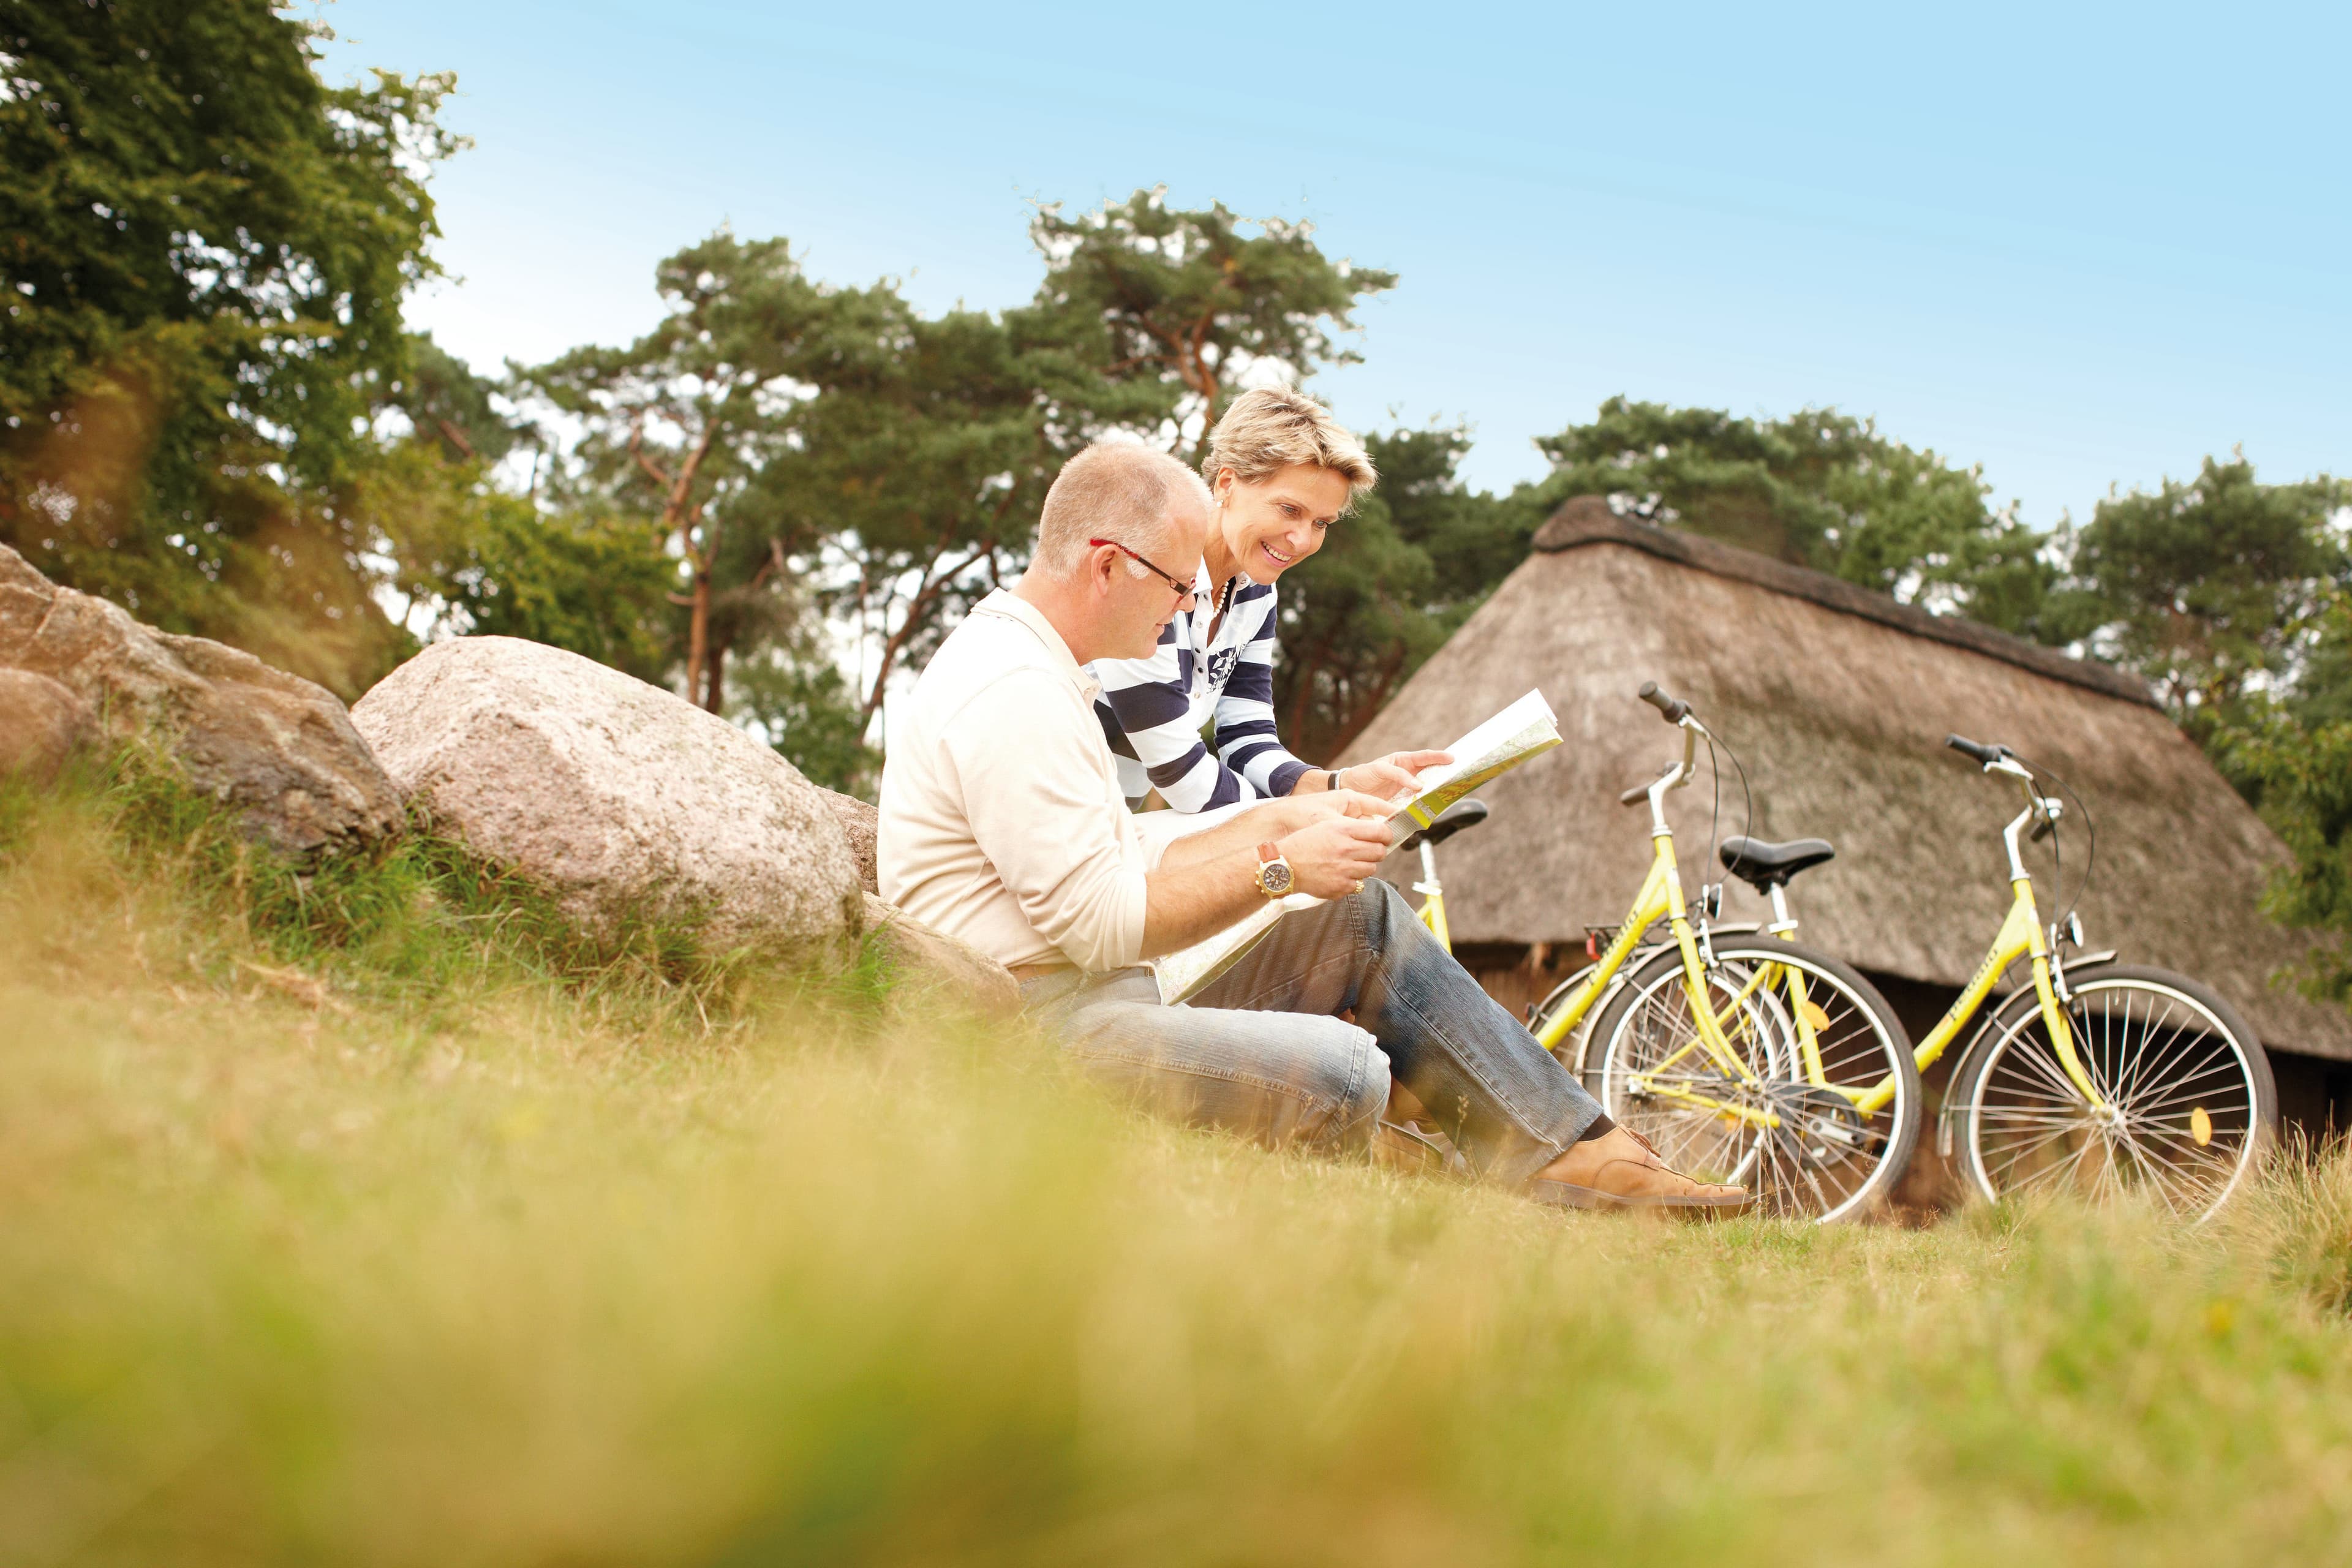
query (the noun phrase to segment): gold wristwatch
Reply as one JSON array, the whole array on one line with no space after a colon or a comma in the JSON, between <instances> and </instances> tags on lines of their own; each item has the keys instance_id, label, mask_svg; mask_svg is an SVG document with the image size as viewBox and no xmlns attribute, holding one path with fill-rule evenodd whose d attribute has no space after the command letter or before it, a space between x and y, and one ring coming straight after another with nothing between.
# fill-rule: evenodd
<instances>
[{"instance_id":1,"label":"gold wristwatch","mask_svg":"<svg viewBox=\"0 0 2352 1568\"><path fill-rule=\"evenodd\" d=\"M1256 879L1259 890L1270 899L1280 899L1291 891L1295 884L1295 878L1291 866L1275 843L1267 842L1257 846L1258 867Z\"/></svg>"}]
</instances>

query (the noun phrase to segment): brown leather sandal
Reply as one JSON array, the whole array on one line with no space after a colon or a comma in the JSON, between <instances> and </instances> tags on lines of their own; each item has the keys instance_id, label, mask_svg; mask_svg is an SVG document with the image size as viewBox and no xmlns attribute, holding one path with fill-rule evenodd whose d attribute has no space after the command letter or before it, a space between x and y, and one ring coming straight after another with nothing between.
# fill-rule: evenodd
<instances>
[{"instance_id":1,"label":"brown leather sandal","mask_svg":"<svg viewBox=\"0 0 2352 1568\"><path fill-rule=\"evenodd\" d=\"M1540 1177L1529 1183L1528 1196L1549 1205L1589 1209L1652 1209L1692 1211L1696 1216L1710 1216L1746 1208L1752 1200L1747 1190L1736 1186L1705 1184L1668 1167L1646 1138L1622 1124L1592 1143L1596 1162L1587 1182L1576 1183ZM1605 1147L1621 1135L1642 1152L1638 1156L1622 1151L1611 1152Z\"/></svg>"}]
</instances>

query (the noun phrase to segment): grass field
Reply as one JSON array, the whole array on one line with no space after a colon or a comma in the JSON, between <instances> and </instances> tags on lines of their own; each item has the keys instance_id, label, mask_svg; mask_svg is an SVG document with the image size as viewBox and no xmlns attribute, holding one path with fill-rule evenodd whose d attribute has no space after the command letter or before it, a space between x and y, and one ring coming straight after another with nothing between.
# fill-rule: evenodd
<instances>
[{"instance_id":1,"label":"grass field","mask_svg":"<svg viewBox=\"0 0 2352 1568\"><path fill-rule=\"evenodd\" d=\"M134 766L54 797L0 793L0 1563L1133 1563L1141 1564L2263 1563L2352 1560L2352 1168L2338 1157L2287 1163L2229 1223L2189 1236L2134 1215L1977 1211L1927 1230L1647 1224L1538 1211L1505 1194L1294 1157L1141 1121L1063 1081L1045 1044L1018 1030L910 1017L867 967L800 975L697 953L682 933L604 951L449 848L425 842L307 886L241 853L207 810Z\"/></svg>"}]
</instances>

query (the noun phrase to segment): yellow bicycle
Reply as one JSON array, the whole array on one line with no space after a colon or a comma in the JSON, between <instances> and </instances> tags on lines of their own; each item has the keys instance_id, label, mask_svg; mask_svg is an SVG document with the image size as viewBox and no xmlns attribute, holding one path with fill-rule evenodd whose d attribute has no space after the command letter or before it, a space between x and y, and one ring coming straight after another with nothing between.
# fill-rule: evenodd
<instances>
[{"instance_id":1,"label":"yellow bicycle","mask_svg":"<svg viewBox=\"0 0 2352 1568\"><path fill-rule=\"evenodd\" d=\"M1648 684L1640 695L1683 731L1683 753L1654 780L1624 792L1622 802L1649 804L1654 859L1648 876L1605 951L1535 1009L1529 1024L1540 1043L1582 1076L1611 1117L1648 1137L1669 1163L1702 1180L1747 1185L1764 1211L1831 1221L1863 1213L1883 1199L1901 1175L1921 1123L1919 1079L1900 1025L1869 983L1840 960L1795 945L1777 887L1832 852L1817 840L1779 846L1741 838L1725 844L1726 856L1773 882L1780 919L1768 931L1715 931L1711 898L1695 916L1685 899L1663 797L1693 782L1697 743L1716 742L1688 707ZM1443 942L1449 936L1433 850L1446 837L1486 819L1484 805L1465 801L1403 842L1422 854L1421 918ZM1893 1087L1864 1107L1881 1083ZM1665 941L1647 934L1663 924Z\"/></svg>"},{"instance_id":2,"label":"yellow bicycle","mask_svg":"<svg viewBox=\"0 0 2352 1568\"><path fill-rule=\"evenodd\" d=\"M2018 838L2030 824L2034 840L2055 835L2064 804L2042 791L2035 770L2008 748L1950 736L1946 744L2021 787L2024 807L2002 830L2012 894L2011 910L1969 984L1916 1052L1920 1068L1935 1062L1990 999L2000 976L2022 957L2032 974L1994 1006L1954 1072L1940 1122L1939 1149L1948 1158L1958 1147L1969 1183L1989 1200L2063 1191L2096 1202L2130 1193L2149 1194L2176 1214L2201 1221L2236 1193L2277 1134L2279 1114L2273 1074L2258 1037L2234 1008L2200 983L2167 970L2117 963L2112 952L2082 955L2069 967L2063 951L2082 944L2080 921L2070 914L2043 928Z\"/></svg>"},{"instance_id":3,"label":"yellow bicycle","mask_svg":"<svg viewBox=\"0 0 2352 1568\"><path fill-rule=\"evenodd\" d=\"M1608 947L1529 1012L1537 1038L1577 1070L1611 1116L1648 1135L1670 1162L1705 1179L1747 1184L1768 1211L1833 1220L1863 1214L1898 1183L1922 1129L1921 1076L1984 1014L1952 1078L1939 1123L1939 1149L1987 1200L2065 1192L2095 1202L2137 1192L2199 1221L2233 1196L2278 1133L2276 1087L2259 1038L2232 1006L2194 979L2165 970L2116 963L2115 952L2081 953L2081 922L2070 913L2044 927L2019 841L2055 837L2066 806L2011 749L1949 736L1947 744L2022 789L2024 807L2002 830L2013 902L1971 982L1916 1049L1876 989L1842 963L1792 944L1787 883L1834 854L1826 841L1726 840L1722 863L1770 898L1774 919L1759 931L1715 931L1686 910L1662 797L1691 782L1696 742L1713 739L1687 708L1651 684L1640 695L1684 731L1683 757L1656 780L1620 797L1650 803L1655 856L1648 879ZM1432 848L1447 835L1486 818L1484 805L1465 801L1409 840L1423 855L1423 919L1442 940L1448 935ZM2030 976L1995 999L2002 977L2023 959Z\"/></svg>"}]
</instances>

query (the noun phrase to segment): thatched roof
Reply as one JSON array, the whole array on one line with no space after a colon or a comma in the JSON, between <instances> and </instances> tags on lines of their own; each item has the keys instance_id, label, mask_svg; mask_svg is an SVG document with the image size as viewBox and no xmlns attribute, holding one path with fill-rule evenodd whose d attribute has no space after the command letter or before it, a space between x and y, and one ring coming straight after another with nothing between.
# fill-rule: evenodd
<instances>
[{"instance_id":1,"label":"thatched roof","mask_svg":"<svg viewBox=\"0 0 2352 1568\"><path fill-rule=\"evenodd\" d=\"M1969 980L2004 915L2009 896L1998 829L2019 808L2016 792L1941 745L1948 731L2004 744L2064 775L2086 798L2098 826L2097 867L2081 910L2090 946L2199 976L2238 1005L2270 1045L2352 1060L2352 1016L2271 983L2305 946L2260 915L2256 900L2284 847L2133 679L1956 618L1935 616L1836 580L1715 542L1617 517L1589 497L1565 507L1535 538L1533 553L1404 688L1350 749L1347 761L1440 743L1534 686L1557 710L1565 743L1482 789L1494 818L1441 851L1451 924L1458 943L1582 943L1585 926L1618 920L1647 868L1643 811L1617 805L1618 791L1651 778L1680 750L1677 735L1633 695L1646 679L1687 700L1745 761L1755 795L1754 833L1771 839L1819 835L1836 843L1839 858L1792 885L1803 940L1874 972L1955 988ZM1668 798L1687 887L1696 895L1709 831L1706 778ZM2047 920L2054 915L2047 845L2030 860ZM1763 900L1733 883L1726 918L1762 919ZM2081 876L2084 834L2068 818L2068 896ZM1724 833L1741 831L1738 784L1727 764Z\"/></svg>"}]
</instances>

